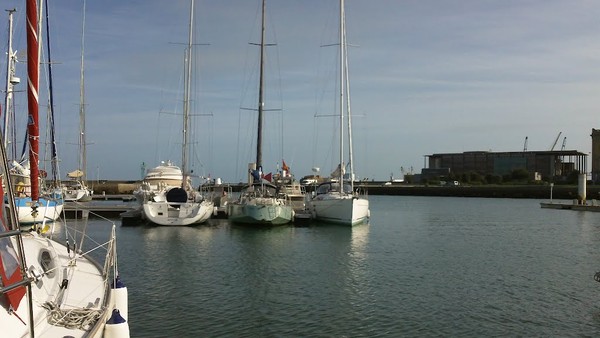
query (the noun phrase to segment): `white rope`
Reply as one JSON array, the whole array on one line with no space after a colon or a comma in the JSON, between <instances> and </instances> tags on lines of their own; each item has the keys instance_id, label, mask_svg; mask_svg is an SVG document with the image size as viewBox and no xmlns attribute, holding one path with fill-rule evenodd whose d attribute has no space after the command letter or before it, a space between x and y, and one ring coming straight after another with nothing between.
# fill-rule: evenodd
<instances>
[{"instance_id":1,"label":"white rope","mask_svg":"<svg viewBox=\"0 0 600 338\"><path fill-rule=\"evenodd\" d=\"M48 310L48 322L52 325L61 326L70 329L80 329L86 331L92 328L92 327L100 318L103 310L85 309L85 308L65 310L61 309L53 302L46 302L42 306Z\"/></svg>"}]
</instances>

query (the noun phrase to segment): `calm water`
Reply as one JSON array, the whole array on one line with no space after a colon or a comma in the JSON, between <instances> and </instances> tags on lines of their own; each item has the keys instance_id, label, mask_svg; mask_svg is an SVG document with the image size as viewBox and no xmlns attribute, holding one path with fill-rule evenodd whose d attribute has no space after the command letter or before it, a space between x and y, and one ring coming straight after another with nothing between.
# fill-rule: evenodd
<instances>
[{"instance_id":1,"label":"calm water","mask_svg":"<svg viewBox=\"0 0 600 338\"><path fill-rule=\"evenodd\" d=\"M118 227L119 267L129 291L129 318L132 337L379 337L416 336L600 336L600 284L593 280L594 273L600 270L600 213L540 209L538 200L371 196L371 224L351 228L324 225L303 227L284 226L267 229L247 228L229 225L226 220L212 220L210 224L196 227Z\"/></svg>"}]
</instances>

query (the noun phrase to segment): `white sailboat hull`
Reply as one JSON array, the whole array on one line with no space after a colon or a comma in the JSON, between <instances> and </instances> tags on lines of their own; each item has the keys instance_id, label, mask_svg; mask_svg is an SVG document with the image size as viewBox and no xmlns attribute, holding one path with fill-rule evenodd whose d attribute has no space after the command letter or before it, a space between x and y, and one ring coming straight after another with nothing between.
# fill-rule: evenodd
<instances>
[{"instance_id":1,"label":"white sailboat hull","mask_svg":"<svg viewBox=\"0 0 600 338\"><path fill-rule=\"evenodd\" d=\"M330 176L331 182L323 182L315 189L316 196L313 196L309 204L309 209L313 218L320 221L352 226L367 221L370 215L368 200L357 193L353 185L356 180L354 173L354 162L353 152L351 115L350 103L348 61L347 57L346 30L344 0L340 0L339 41L339 82L337 87L339 96L339 116L339 128L338 132L339 142L339 164ZM345 140L347 140L348 160L348 166L344 161L345 151ZM345 171L349 165L349 172Z\"/></svg>"},{"instance_id":2,"label":"white sailboat hull","mask_svg":"<svg viewBox=\"0 0 600 338\"><path fill-rule=\"evenodd\" d=\"M179 203L164 201L148 201L143 204L144 217L149 221L158 225L171 226L182 226L202 223L211 217L214 207L213 202L206 200L199 202L193 202Z\"/></svg>"},{"instance_id":3,"label":"white sailboat hull","mask_svg":"<svg viewBox=\"0 0 600 338\"><path fill-rule=\"evenodd\" d=\"M369 217L369 202L367 199L361 198L351 195L329 194L325 196L320 195L310 201L309 208L315 220L351 226L363 223L367 221Z\"/></svg>"},{"instance_id":4,"label":"white sailboat hull","mask_svg":"<svg viewBox=\"0 0 600 338\"><path fill-rule=\"evenodd\" d=\"M259 203L253 204L247 203L243 204L237 203L230 203L228 206L228 219L235 223L266 225L279 225L286 224L292 221L294 216L294 211L290 205L282 205L274 203L270 204L263 204Z\"/></svg>"},{"instance_id":5,"label":"white sailboat hull","mask_svg":"<svg viewBox=\"0 0 600 338\"><path fill-rule=\"evenodd\" d=\"M38 203L37 214L33 216L32 202L30 197L18 197L14 199L18 213L18 219L20 223L29 224L55 221L61 216L63 209L63 205L62 201L48 200L44 198L40 198Z\"/></svg>"},{"instance_id":6,"label":"white sailboat hull","mask_svg":"<svg viewBox=\"0 0 600 338\"><path fill-rule=\"evenodd\" d=\"M51 231L44 226L32 231L21 230L21 224L57 219L62 211L63 205L62 193L39 194L44 186L37 181L45 177L38 168L39 137L38 110L39 54L40 46L38 38L38 10L36 1L28 0L26 4L27 22L28 104L28 140L31 169L15 162L14 168L9 167L4 141L0 146L0 194L3 198L0 208L0 299L0 337L103 337L107 320L113 312L111 301L110 280L117 281L115 225L113 224L107 241L99 239L96 233L93 240L85 234L87 223L71 229L61 222L53 222ZM10 188L5 194L4 188L14 184L16 195L12 197ZM98 264L90 255L103 260L103 265ZM126 321L113 321L121 328ZM122 296L118 304L127 304ZM122 337L130 337L126 329ZM56 237L52 234L56 229Z\"/></svg>"},{"instance_id":7,"label":"white sailboat hull","mask_svg":"<svg viewBox=\"0 0 600 338\"><path fill-rule=\"evenodd\" d=\"M32 313L35 324L35 335L42 337L102 337L104 325L112 312L109 302L109 290L100 267L93 261L84 256L74 255L73 250L69 253L66 246L33 232L22 236L25 257L28 271L36 271L39 275L38 281L33 282L32 293L33 304ZM49 323L50 311L42 306L47 302L60 302L61 310L88 311L96 311L99 319L95 322L91 321L91 326L85 329L79 328L69 328ZM29 337L29 326L20 321L29 319L27 294L21 301L14 315L7 311L0 311L0 327L2 327L2 337ZM60 290L64 279L68 281L68 288ZM12 243L15 248L17 243Z\"/></svg>"}]
</instances>

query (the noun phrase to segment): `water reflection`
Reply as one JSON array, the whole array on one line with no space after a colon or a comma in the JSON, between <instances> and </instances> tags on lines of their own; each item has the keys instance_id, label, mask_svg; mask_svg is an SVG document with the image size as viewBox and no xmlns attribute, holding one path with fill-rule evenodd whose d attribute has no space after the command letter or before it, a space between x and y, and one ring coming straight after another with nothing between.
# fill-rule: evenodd
<instances>
[{"instance_id":1,"label":"water reflection","mask_svg":"<svg viewBox=\"0 0 600 338\"><path fill-rule=\"evenodd\" d=\"M369 223L357 225L351 228L351 241L352 251L357 255L362 255L366 256L365 250L368 245L368 241L370 225Z\"/></svg>"},{"instance_id":2,"label":"water reflection","mask_svg":"<svg viewBox=\"0 0 600 338\"><path fill-rule=\"evenodd\" d=\"M136 336L231 336L274 337L287 336L320 337L364 336L505 336L574 335L597 336L600 332L597 310L600 306L600 284L592 279L600 265L600 213L583 213L540 209L538 201L371 196L372 214L371 224L349 227L321 224L298 227L249 228L229 225L227 220L213 220L204 226L170 228L118 227L120 263L130 290L130 327Z\"/></svg>"}]
</instances>

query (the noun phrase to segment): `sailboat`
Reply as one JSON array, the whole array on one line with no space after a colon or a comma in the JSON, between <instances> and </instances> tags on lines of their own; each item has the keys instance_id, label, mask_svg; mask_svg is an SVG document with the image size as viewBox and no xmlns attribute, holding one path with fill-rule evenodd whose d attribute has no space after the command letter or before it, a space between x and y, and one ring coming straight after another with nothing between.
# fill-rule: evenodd
<instances>
[{"instance_id":1,"label":"sailboat","mask_svg":"<svg viewBox=\"0 0 600 338\"><path fill-rule=\"evenodd\" d=\"M189 149L188 150L190 124L189 113L191 98L192 57L193 39L194 0L191 0L190 11L189 37L186 51L184 85L183 120L182 165L181 169L172 165L167 168L155 168L155 173L160 172L164 169L178 177L181 171L181 179L176 179L180 184L174 185L161 179L160 189L156 191L150 190L145 196L143 203L143 217L154 224L163 225L191 225L205 222L212 215L214 206L213 202L205 197L198 191L193 188L187 162Z\"/></svg>"},{"instance_id":2,"label":"sailboat","mask_svg":"<svg viewBox=\"0 0 600 338\"><path fill-rule=\"evenodd\" d=\"M258 120L257 146L256 163L250 163L248 169L248 185L241 191L239 199L229 202L227 210L228 218L235 223L265 225L276 225L285 224L291 222L294 216L294 211L288 198L279 191L278 187L264 182L262 172L262 148L263 116L264 102L263 98L264 76L265 22L265 0L262 0L262 24L261 29L259 85Z\"/></svg>"},{"instance_id":3,"label":"sailboat","mask_svg":"<svg viewBox=\"0 0 600 338\"><path fill-rule=\"evenodd\" d=\"M81 232L73 232L63 224L66 241L55 238L51 230L36 223L33 227L38 231L26 231L19 222L14 198L2 199L0 210L0 308L0 326L4 337L129 337L127 301L127 290L120 280L117 270L115 228L113 224L106 241L99 245L97 241L78 236ZM28 141L31 145L29 153L30 160L32 209L40 205L38 178L38 135L39 131L38 110L38 76L39 66L37 8L36 0L28 0L26 6L27 18L28 118ZM0 194L13 195L13 187L10 183L11 174L5 145L0 143ZM90 252L104 260L104 265L100 265L90 257Z\"/></svg>"},{"instance_id":4,"label":"sailboat","mask_svg":"<svg viewBox=\"0 0 600 338\"><path fill-rule=\"evenodd\" d=\"M86 128L85 105L84 67L84 39L85 27L86 1L83 1L83 8L82 30L81 47L80 74L80 93L79 116L79 131L78 146L79 150L78 169L70 172L67 175L68 180L63 182L64 201L75 201L84 202L92 200L93 191L87 187L86 182L87 159L86 144Z\"/></svg>"},{"instance_id":5,"label":"sailboat","mask_svg":"<svg viewBox=\"0 0 600 338\"><path fill-rule=\"evenodd\" d=\"M303 186L295 178L286 162L282 159L282 168L274 175L272 180L282 194L286 196L292 206L293 209L296 214L304 213L306 207L305 203L306 197L306 192Z\"/></svg>"},{"instance_id":6,"label":"sailboat","mask_svg":"<svg viewBox=\"0 0 600 338\"><path fill-rule=\"evenodd\" d=\"M308 204L312 217L316 220L352 226L367 221L370 215L369 202L365 195L361 195L354 189L354 175L353 164L351 115L349 93L349 83L347 65L347 41L346 43L344 0L340 0L339 52L340 75L339 112L339 163L337 168L331 176L331 181L322 183L317 187L315 192ZM344 156L345 152L344 141L346 137L344 130L346 130L348 139L349 163L350 170L349 174L345 176L345 169Z\"/></svg>"},{"instance_id":7,"label":"sailboat","mask_svg":"<svg viewBox=\"0 0 600 338\"><path fill-rule=\"evenodd\" d=\"M45 189L39 198L39 204L37 208L32 208L32 185L30 164L28 159L22 158L17 161L15 122L15 118L13 100L14 86L20 82L19 78L15 76L16 52L12 50L13 16L15 10L9 11L9 26L7 58L7 75L5 103L5 114L3 133L4 147L12 146L11 178L10 183L15 191L13 195L18 214L18 220L23 223L30 223L46 221L55 221L60 217L63 209L63 204L62 197L59 191L53 191L50 189ZM39 184L36 188L39 193L40 186L45 187L44 181L40 182L38 176L35 184ZM36 171L36 176L38 173L43 176L45 172Z\"/></svg>"}]
</instances>

